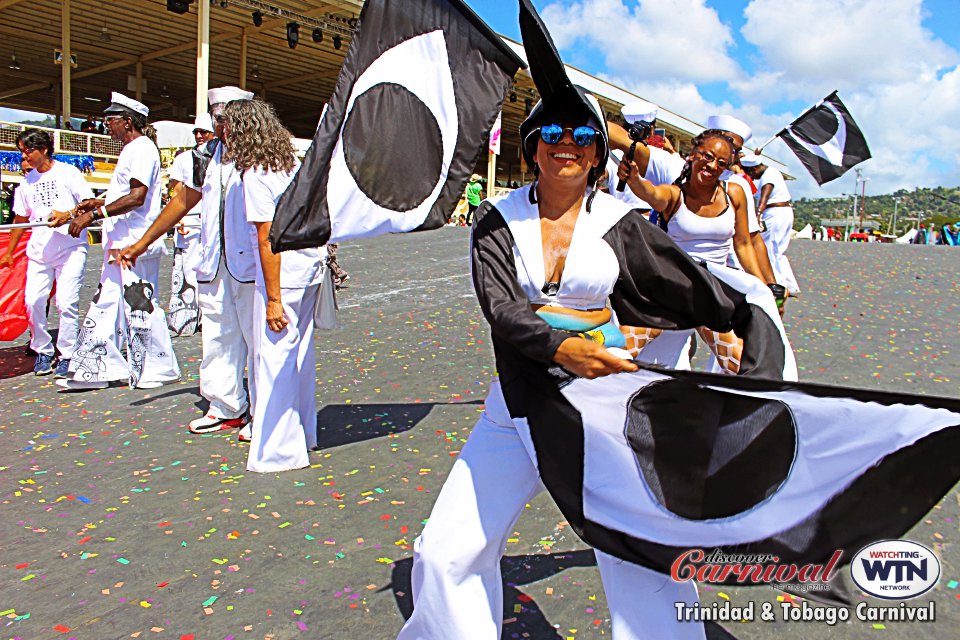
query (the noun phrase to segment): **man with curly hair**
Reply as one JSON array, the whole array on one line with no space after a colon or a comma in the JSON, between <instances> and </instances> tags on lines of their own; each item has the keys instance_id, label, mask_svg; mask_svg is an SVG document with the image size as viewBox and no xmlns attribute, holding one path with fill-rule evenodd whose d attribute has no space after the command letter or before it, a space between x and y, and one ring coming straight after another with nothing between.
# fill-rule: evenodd
<instances>
[{"instance_id":1,"label":"man with curly hair","mask_svg":"<svg viewBox=\"0 0 960 640\"><path fill-rule=\"evenodd\" d=\"M201 203L201 256L196 271L199 287L203 354L199 373L201 394L211 403L206 413L190 422L189 429L192 433L207 433L240 427L239 439L249 441L248 409L254 405L256 390L252 353L253 339L252 316L256 267L255 252L246 220L241 175L234 163L224 157L224 106L233 101L253 100L253 93L231 86L208 90L209 112L214 121L217 138L195 149L193 171L153 224L140 239L123 250L120 259L127 264L134 265L147 246L176 226L194 206ZM243 385L245 366L249 391Z\"/></svg>"}]
</instances>

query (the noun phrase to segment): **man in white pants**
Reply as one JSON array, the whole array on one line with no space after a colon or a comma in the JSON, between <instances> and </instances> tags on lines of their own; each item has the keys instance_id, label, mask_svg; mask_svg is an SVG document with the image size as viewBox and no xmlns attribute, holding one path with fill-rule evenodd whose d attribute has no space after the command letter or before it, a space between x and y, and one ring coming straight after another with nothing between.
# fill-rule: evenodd
<instances>
[{"instance_id":1,"label":"man in white pants","mask_svg":"<svg viewBox=\"0 0 960 640\"><path fill-rule=\"evenodd\" d=\"M54 346L47 328L47 306L52 286L56 280L56 303L59 314L59 326L56 346L59 356L56 371L56 378L66 378L79 331L79 296L87 253L86 238L72 238L65 227L55 229L36 227L32 231L26 250L28 260L24 296L31 336L30 346L37 354L33 373L39 377L53 372ZM79 202L93 197L93 192L78 169L69 164L55 161L52 157L54 145L50 134L38 129L26 129L17 136L17 145L24 159L32 168L15 192L14 203L15 223L34 222L49 222L53 213L72 210ZM14 251L26 229L13 229L7 251L0 259L0 267L12 264Z\"/></svg>"},{"instance_id":2,"label":"man in white pants","mask_svg":"<svg viewBox=\"0 0 960 640\"><path fill-rule=\"evenodd\" d=\"M143 133L147 123L148 107L115 91L104 118L112 138L123 143L123 147L104 198L84 200L73 210L69 230L73 237L86 237L86 228L95 221L102 220L104 260L99 288L84 319L74 355L69 366L69 378L57 381L59 385L69 389L105 388L110 382L127 379L130 388L150 389L179 380L180 372L168 330L164 312L157 299L160 261L166 250L161 239L152 244L135 267L123 269L118 261L120 249L142 234L160 213L160 155L156 144ZM126 341L126 358L121 352Z\"/></svg>"},{"instance_id":3,"label":"man in white pants","mask_svg":"<svg viewBox=\"0 0 960 640\"><path fill-rule=\"evenodd\" d=\"M763 235L777 282L786 288L792 296L798 296L800 292L793 270L785 254L789 246L794 219L791 197L782 174L778 169L764 165L760 156L751 155L742 157L741 162L745 169L756 182L758 187L757 200L757 209L765 228Z\"/></svg>"},{"instance_id":4,"label":"man in white pants","mask_svg":"<svg viewBox=\"0 0 960 640\"><path fill-rule=\"evenodd\" d=\"M156 221L139 239L121 252L121 260L126 264L135 264L150 243L174 227L196 204L201 203L201 256L197 271L202 328L202 360L199 373L201 394L210 402L207 414L190 422L189 428L192 433L206 433L241 427L239 438L248 442L250 437L247 410L254 405L255 393L254 363L251 359L253 340L254 281L256 272L255 252L245 214L242 181L233 164L222 162L222 108L232 100L251 100L254 94L232 86L208 90L208 99L218 138L195 150L196 158L192 177L167 205ZM245 365L247 370L249 397L243 386Z\"/></svg>"},{"instance_id":5,"label":"man in white pants","mask_svg":"<svg viewBox=\"0 0 960 640\"><path fill-rule=\"evenodd\" d=\"M174 263L171 281L171 296L168 311L168 324L171 331L177 335L194 334L200 328L200 314L196 270L201 257L201 205L199 204L190 210L177 227L175 235L175 250ZM179 154L172 163L169 174L171 192L175 192L182 183L192 183L194 153L186 151ZM215 138L214 127L212 117L206 112L195 117L193 133L198 147Z\"/></svg>"}]
</instances>

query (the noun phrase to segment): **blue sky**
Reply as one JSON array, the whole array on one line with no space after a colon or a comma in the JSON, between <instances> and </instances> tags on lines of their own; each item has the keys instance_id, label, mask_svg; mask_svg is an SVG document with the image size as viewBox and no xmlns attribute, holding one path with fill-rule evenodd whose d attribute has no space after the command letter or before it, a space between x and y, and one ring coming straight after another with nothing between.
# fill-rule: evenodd
<instances>
[{"instance_id":1,"label":"blue sky","mask_svg":"<svg viewBox=\"0 0 960 640\"><path fill-rule=\"evenodd\" d=\"M874 157L860 166L871 179L867 190L878 193L919 186L960 186L960 85L960 0L647 0L533 0L549 28L565 62L620 85L645 98L699 122L712 113L735 114L754 126L755 144L767 139L807 108L836 89L865 132ZM798 180L790 185L796 195L812 197L837 195L854 190L853 173L819 188L780 141L775 141L765 151L786 163ZM498 32L519 41L518 4L510 0L466 0Z\"/></svg>"}]
</instances>

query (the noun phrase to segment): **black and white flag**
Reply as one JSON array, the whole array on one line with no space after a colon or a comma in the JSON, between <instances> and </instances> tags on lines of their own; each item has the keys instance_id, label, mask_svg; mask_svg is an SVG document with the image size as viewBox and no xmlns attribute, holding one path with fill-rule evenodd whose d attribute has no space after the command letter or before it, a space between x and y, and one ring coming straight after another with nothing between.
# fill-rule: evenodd
<instances>
[{"instance_id":1,"label":"black and white flag","mask_svg":"<svg viewBox=\"0 0 960 640\"><path fill-rule=\"evenodd\" d=\"M849 169L871 157L864 135L835 91L777 134L797 156L820 185L840 177Z\"/></svg>"},{"instance_id":2,"label":"black and white flag","mask_svg":"<svg viewBox=\"0 0 960 640\"><path fill-rule=\"evenodd\" d=\"M668 574L675 559L689 549L717 549L732 554L773 554L783 563L824 562L838 549L845 550L841 564L849 562L854 552L869 542L901 536L927 513L960 478L960 401L956 400L685 371L643 369L639 372L593 379L560 379L556 393L539 386L538 412L514 421L549 491L577 533L594 547Z\"/></svg>"},{"instance_id":3,"label":"black and white flag","mask_svg":"<svg viewBox=\"0 0 960 640\"><path fill-rule=\"evenodd\" d=\"M360 14L360 27L350 45L335 89L300 171L279 201L270 239L274 251L314 247L351 238L442 227L461 196L516 71L525 65L500 38L460 0L367 0Z\"/></svg>"}]
</instances>

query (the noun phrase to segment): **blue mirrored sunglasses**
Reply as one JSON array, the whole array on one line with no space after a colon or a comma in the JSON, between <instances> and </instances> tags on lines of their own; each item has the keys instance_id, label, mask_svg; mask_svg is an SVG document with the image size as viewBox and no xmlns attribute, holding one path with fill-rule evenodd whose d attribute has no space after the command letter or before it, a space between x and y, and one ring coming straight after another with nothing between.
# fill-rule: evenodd
<instances>
[{"instance_id":1,"label":"blue mirrored sunglasses","mask_svg":"<svg viewBox=\"0 0 960 640\"><path fill-rule=\"evenodd\" d=\"M548 144L558 144L566 132L571 132L575 144L581 147L587 147L593 144L597 135L597 131L593 128L589 126L580 126L573 128L565 128L557 124L548 124L540 127L540 134L541 140Z\"/></svg>"}]
</instances>

